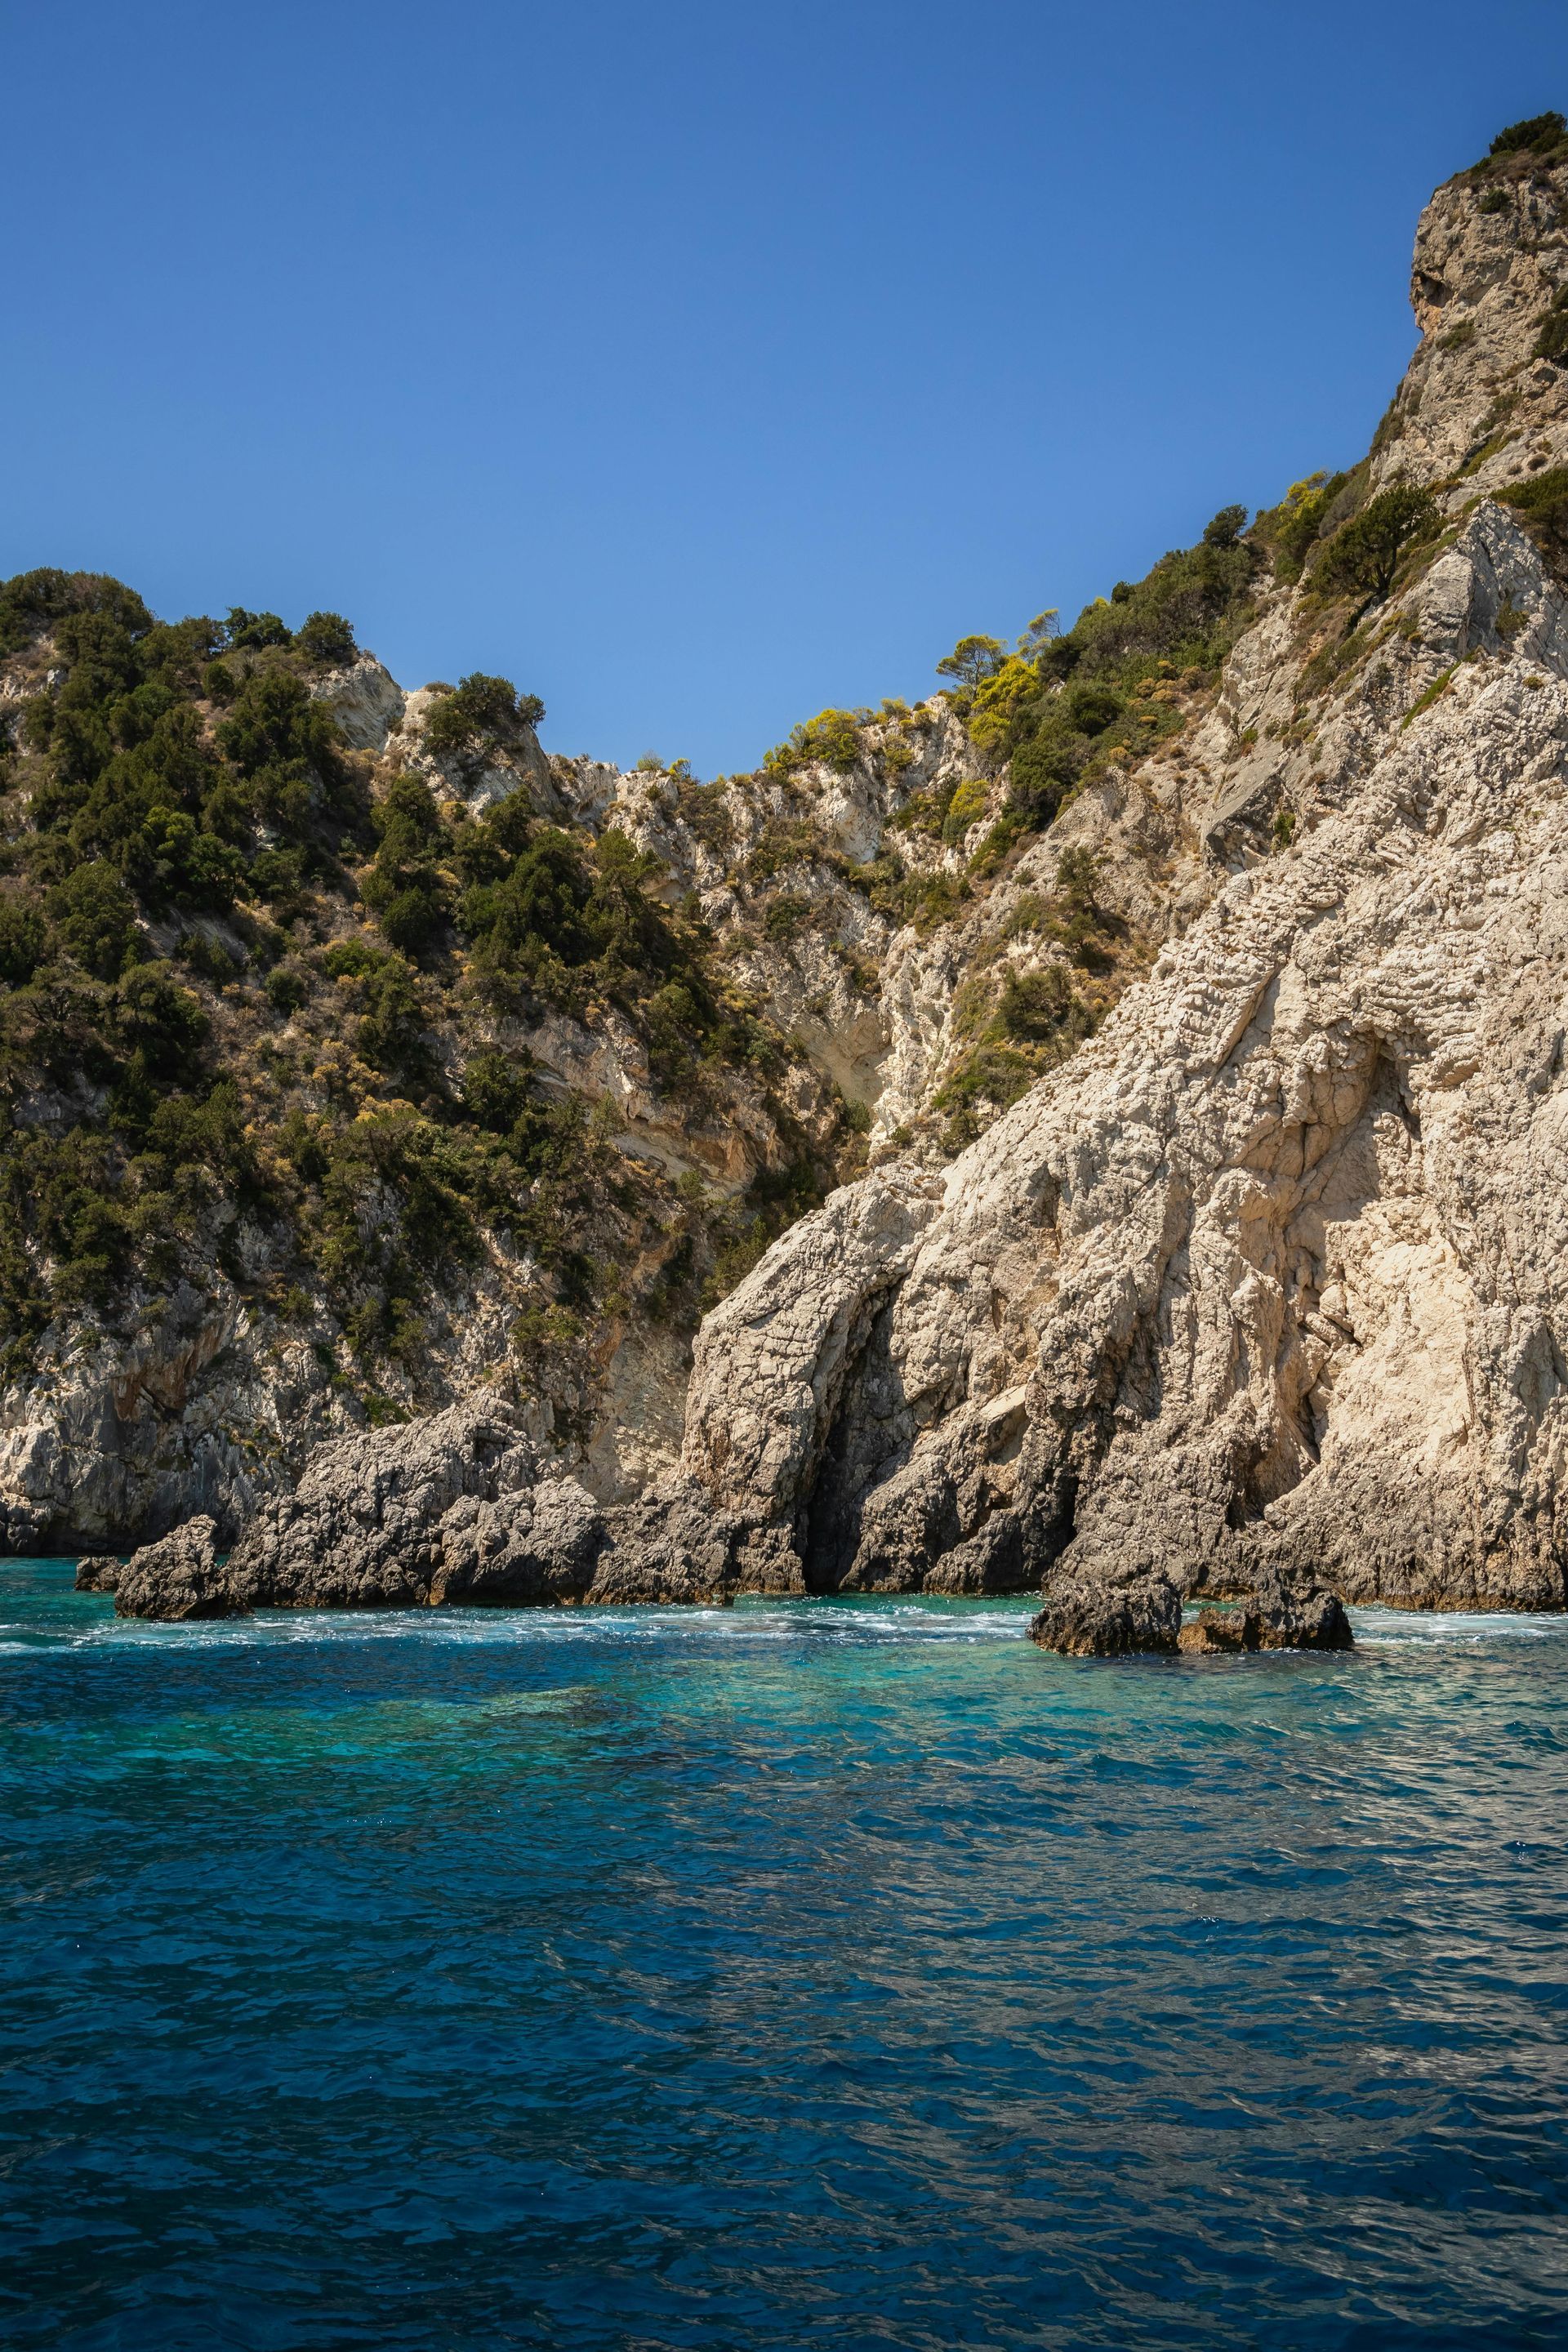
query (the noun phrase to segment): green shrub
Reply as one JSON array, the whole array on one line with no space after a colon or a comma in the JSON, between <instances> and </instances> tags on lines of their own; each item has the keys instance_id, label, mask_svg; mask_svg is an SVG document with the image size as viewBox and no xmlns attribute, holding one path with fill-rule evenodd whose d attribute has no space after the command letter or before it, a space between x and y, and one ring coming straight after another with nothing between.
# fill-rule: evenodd
<instances>
[{"instance_id":1,"label":"green shrub","mask_svg":"<svg viewBox=\"0 0 1568 2352\"><path fill-rule=\"evenodd\" d=\"M208 1020L196 995L180 984L172 963L150 961L132 969L119 983L116 992L117 1024L121 1049L130 1056L137 1056L147 1076L163 1081L191 1084L196 1076L200 1051L207 1036Z\"/></svg>"},{"instance_id":2,"label":"green shrub","mask_svg":"<svg viewBox=\"0 0 1568 2352\"><path fill-rule=\"evenodd\" d=\"M765 754L763 771L783 776L806 765L823 763L841 773L852 772L861 755L860 726L868 714L829 709L795 726L786 742Z\"/></svg>"},{"instance_id":3,"label":"green shrub","mask_svg":"<svg viewBox=\"0 0 1568 2352\"><path fill-rule=\"evenodd\" d=\"M521 726L537 726L545 715L543 703L535 695L520 695L509 679L476 672L461 679L458 687L431 706L425 725L425 746L437 757L463 754L511 740Z\"/></svg>"},{"instance_id":4,"label":"green shrub","mask_svg":"<svg viewBox=\"0 0 1568 2352\"><path fill-rule=\"evenodd\" d=\"M933 1108L942 1112L973 1113L984 1103L1003 1110L1026 1092L1039 1072L1026 1054L1005 1044L983 1043L957 1060L932 1098ZM967 1120L959 1129L960 1135L975 1131Z\"/></svg>"},{"instance_id":5,"label":"green shrub","mask_svg":"<svg viewBox=\"0 0 1568 2352\"><path fill-rule=\"evenodd\" d=\"M1203 544L1227 550L1236 545L1247 525L1248 510L1245 505L1234 504L1222 509L1205 528L1202 535Z\"/></svg>"},{"instance_id":6,"label":"green shrub","mask_svg":"<svg viewBox=\"0 0 1568 2352\"><path fill-rule=\"evenodd\" d=\"M275 647L285 648L293 643L291 634L278 614L267 612L257 613L237 606L230 608L225 626L225 639L231 649L263 650Z\"/></svg>"},{"instance_id":7,"label":"green shrub","mask_svg":"<svg viewBox=\"0 0 1568 2352\"><path fill-rule=\"evenodd\" d=\"M537 971L541 950L547 950L569 968L590 961L594 944L583 919L592 887L571 837L556 828L541 828L528 847L512 862L503 879L469 889L460 905L459 920L483 957L493 966L510 967L527 972Z\"/></svg>"},{"instance_id":8,"label":"green shrub","mask_svg":"<svg viewBox=\"0 0 1568 2352\"><path fill-rule=\"evenodd\" d=\"M1429 490L1398 483L1376 496L1328 541L1312 568L1311 585L1323 593L1361 594L1370 601L1380 601L1387 596L1403 559L1410 549L1437 530L1441 515Z\"/></svg>"},{"instance_id":9,"label":"green shrub","mask_svg":"<svg viewBox=\"0 0 1568 2352\"><path fill-rule=\"evenodd\" d=\"M334 980L350 979L358 980L374 977L394 959L387 950L376 947L368 940L355 937L333 942L326 950L322 958L323 966L329 977Z\"/></svg>"},{"instance_id":10,"label":"green shrub","mask_svg":"<svg viewBox=\"0 0 1568 2352\"><path fill-rule=\"evenodd\" d=\"M1561 111L1550 110L1507 127L1492 141L1489 152L1493 156L1529 152L1544 152L1556 146L1568 133L1568 123Z\"/></svg>"},{"instance_id":11,"label":"green shrub","mask_svg":"<svg viewBox=\"0 0 1568 2352\"><path fill-rule=\"evenodd\" d=\"M357 658L358 649L353 626L342 614L320 610L308 615L294 638L295 648L315 667L331 669L347 667Z\"/></svg>"},{"instance_id":12,"label":"green shrub","mask_svg":"<svg viewBox=\"0 0 1568 2352\"><path fill-rule=\"evenodd\" d=\"M1541 325L1532 355L1562 364L1568 364L1568 286L1557 295Z\"/></svg>"},{"instance_id":13,"label":"green shrub","mask_svg":"<svg viewBox=\"0 0 1568 2352\"><path fill-rule=\"evenodd\" d=\"M371 1066L385 1071L404 1070L423 1073L429 1060L426 1034L429 1013L414 971L401 954L386 954L375 968L364 975L361 984L363 1013L355 1035L356 1049Z\"/></svg>"},{"instance_id":14,"label":"green shrub","mask_svg":"<svg viewBox=\"0 0 1568 2352\"><path fill-rule=\"evenodd\" d=\"M176 944L175 952L189 969L219 987L234 982L243 963L227 947L204 929L195 929L182 933Z\"/></svg>"},{"instance_id":15,"label":"green shrub","mask_svg":"<svg viewBox=\"0 0 1568 2352\"><path fill-rule=\"evenodd\" d=\"M80 614L101 614L132 638L152 630L153 618L140 597L110 576L82 572L69 573L46 566L14 577L0 584L0 654L15 651L61 622Z\"/></svg>"},{"instance_id":16,"label":"green shrub","mask_svg":"<svg viewBox=\"0 0 1568 2352\"><path fill-rule=\"evenodd\" d=\"M1123 698L1110 684L1091 679L1079 679L1063 689L1060 718L1077 734L1090 738L1103 734L1121 715L1125 706Z\"/></svg>"},{"instance_id":17,"label":"green shrub","mask_svg":"<svg viewBox=\"0 0 1568 2352\"><path fill-rule=\"evenodd\" d=\"M137 923L135 901L114 868L102 860L83 864L47 894L47 910L65 949L83 969L100 981L115 981L129 964L139 960L147 952Z\"/></svg>"},{"instance_id":18,"label":"green shrub","mask_svg":"<svg viewBox=\"0 0 1568 2352\"><path fill-rule=\"evenodd\" d=\"M531 1094L529 1056L484 1048L468 1057L463 1075L462 1096L467 1115L488 1132L503 1135L509 1132L521 1116Z\"/></svg>"},{"instance_id":19,"label":"green shrub","mask_svg":"<svg viewBox=\"0 0 1568 2352\"><path fill-rule=\"evenodd\" d=\"M1492 215L1512 211L1512 201L1507 190L1500 185L1487 189L1480 198L1478 209L1484 215Z\"/></svg>"},{"instance_id":20,"label":"green shrub","mask_svg":"<svg viewBox=\"0 0 1568 2352\"><path fill-rule=\"evenodd\" d=\"M3 1272L5 1322L11 1335L38 1330L55 1309L105 1305L122 1278L132 1240L105 1139L78 1129L58 1138L37 1131L17 1138L0 1166L0 1268ZM47 1283L35 1271L28 1243L48 1269Z\"/></svg>"},{"instance_id":21,"label":"green shrub","mask_svg":"<svg viewBox=\"0 0 1568 2352\"><path fill-rule=\"evenodd\" d=\"M963 688L977 688L999 671L1007 658L1006 650L1001 641L989 635L971 635L959 640L952 652L935 664L938 675L954 678Z\"/></svg>"},{"instance_id":22,"label":"green shrub","mask_svg":"<svg viewBox=\"0 0 1568 2352\"><path fill-rule=\"evenodd\" d=\"M309 985L305 973L297 966L281 962L268 973L264 983L265 993L273 1010L286 1018L292 1015L307 1001Z\"/></svg>"},{"instance_id":23,"label":"green shrub","mask_svg":"<svg viewBox=\"0 0 1568 2352\"><path fill-rule=\"evenodd\" d=\"M1253 527L1253 538L1271 552L1277 575L1289 585L1298 580L1330 512L1351 479L1343 471L1330 474L1321 470L1291 485L1284 500L1276 508L1259 514Z\"/></svg>"},{"instance_id":24,"label":"green shrub","mask_svg":"<svg viewBox=\"0 0 1568 2352\"><path fill-rule=\"evenodd\" d=\"M1011 737L1022 709L1040 692L1039 672L1033 663L1016 656L1008 658L976 691L968 717L969 730L974 740L986 750L996 750Z\"/></svg>"},{"instance_id":25,"label":"green shrub","mask_svg":"<svg viewBox=\"0 0 1568 2352\"><path fill-rule=\"evenodd\" d=\"M0 982L14 988L26 986L45 957L47 935L42 909L33 899L15 891L0 892Z\"/></svg>"},{"instance_id":26,"label":"green shrub","mask_svg":"<svg viewBox=\"0 0 1568 2352\"><path fill-rule=\"evenodd\" d=\"M1051 964L1031 973L1009 973L1005 982L999 1010L1000 1023L1008 1038L1028 1042L1041 1042L1054 1035L1063 1024L1074 998L1067 972L1058 965Z\"/></svg>"},{"instance_id":27,"label":"green shrub","mask_svg":"<svg viewBox=\"0 0 1568 2352\"><path fill-rule=\"evenodd\" d=\"M812 863L821 859L824 846L820 835L806 822L771 818L765 822L747 858L745 869L747 880L756 885L772 879L787 866L800 862Z\"/></svg>"},{"instance_id":28,"label":"green shrub","mask_svg":"<svg viewBox=\"0 0 1568 2352\"><path fill-rule=\"evenodd\" d=\"M897 924L911 924L923 934L952 919L970 895L968 884L945 873L921 875L909 872L896 856L885 856L857 870L853 878L866 891L873 907Z\"/></svg>"},{"instance_id":29,"label":"green shrub","mask_svg":"<svg viewBox=\"0 0 1568 2352\"><path fill-rule=\"evenodd\" d=\"M438 861L447 840L432 793L422 778L405 773L394 780L373 818L380 837L376 858L361 888L363 900L378 916L382 929L395 949L415 954L426 945L451 911L451 886Z\"/></svg>"},{"instance_id":30,"label":"green shrub","mask_svg":"<svg viewBox=\"0 0 1568 2352\"><path fill-rule=\"evenodd\" d=\"M229 717L216 729L220 747L243 777L253 778L262 772L331 762L341 738L327 706L312 698L300 680L286 669L263 669L251 674L236 700Z\"/></svg>"},{"instance_id":31,"label":"green shrub","mask_svg":"<svg viewBox=\"0 0 1568 2352\"><path fill-rule=\"evenodd\" d=\"M1530 534L1559 575L1568 577L1568 466L1548 469L1503 488L1496 494L1499 499L1515 509Z\"/></svg>"},{"instance_id":32,"label":"green shrub","mask_svg":"<svg viewBox=\"0 0 1568 2352\"><path fill-rule=\"evenodd\" d=\"M950 846L960 843L970 829L985 813L989 795L987 784L978 780L967 779L958 782L950 798L941 830L941 839Z\"/></svg>"},{"instance_id":33,"label":"green shrub","mask_svg":"<svg viewBox=\"0 0 1568 2352\"><path fill-rule=\"evenodd\" d=\"M1057 893L1072 914L1093 917L1097 911L1095 893L1098 880L1098 860L1085 845L1072 845L1063 852L1058 864L1056 883Z\"/></svg>"},{"instance_id":34,"label":"green shrub","mask_svg":"<svg viewBox=\"0 0 1568 2352\"><path fill-rule=\"evenodd\" d=\"M763 928L766 937L776 942L786 942L812 923L814 913L813 902L801 895L782 892L769 906L763 919Z\"/></svg>"}]
</instances>

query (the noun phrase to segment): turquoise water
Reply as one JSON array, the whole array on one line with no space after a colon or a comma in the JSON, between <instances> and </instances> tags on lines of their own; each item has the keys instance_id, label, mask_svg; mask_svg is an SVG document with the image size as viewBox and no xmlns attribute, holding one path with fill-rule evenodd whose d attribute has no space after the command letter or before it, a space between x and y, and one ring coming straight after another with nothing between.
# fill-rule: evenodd
<instances>
[{"instance_id":1,"label":"turquoise water","mask_svg":"<svg viewBox=\"0 0 1568 2352\"><path fill-rule=\"evenodd\" d=\"M0 2017L0 2342L61 2352L553 2347L756 2352L762 2347L1560 2346L1567 2341L1568 1623L1362 1614L1354 1656L1078 1664L1034 1649L1025 1602L798 1602L705 1612L294 1617L187 1629L121 1624L58 1562L0 1562L0 1840L5 2000Z\"/></svg>"}]
</instances>

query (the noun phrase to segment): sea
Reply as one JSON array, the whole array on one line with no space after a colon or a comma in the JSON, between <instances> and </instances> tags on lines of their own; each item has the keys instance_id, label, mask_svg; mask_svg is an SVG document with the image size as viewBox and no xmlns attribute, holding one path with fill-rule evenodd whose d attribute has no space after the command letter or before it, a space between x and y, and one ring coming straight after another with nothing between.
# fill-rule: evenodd
<instances>
[{"instance_id":1,"label":"sea","mask_svg":"<svg viewBox=\"0 0 1568 2352\"><path fill-rule=\"evenodd\" d=\"M584 2352L952 2352L952 2347L1401 2347L1568 2346L1568 1620L1357 1612L1353 1654L1071 1662L1027 1642L1027 1600L834 1599L687 1610L271 1614L216 1626L122 1623L56 1559L0 1562L0 2338L11 2352L488 2352L518 2346Z\"/></svg>"}]
</instances>

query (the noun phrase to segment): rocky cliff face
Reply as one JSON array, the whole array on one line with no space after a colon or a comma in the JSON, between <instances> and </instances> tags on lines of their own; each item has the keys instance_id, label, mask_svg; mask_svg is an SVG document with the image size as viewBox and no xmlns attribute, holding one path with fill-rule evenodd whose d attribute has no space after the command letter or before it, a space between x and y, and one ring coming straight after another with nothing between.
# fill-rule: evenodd
<instances>
[{"instance_id":1,"label":"rocky cliff face","mask_svg":"<svg viewBox=\"0 0 1568 2352\"><path fill-rule=\"evenodd\" d=\"M1068 1066L1045 1078L934 1181L879 1170L795 1227L708 1320L700 1338L684 1444L687 1475L727 1508L768 1529L815 1589L939 1589L1166 1577L1185 1592L1246 1591L1268 1571L1327 1576L1349 1597L1433 1605L1563 1607L1568 1546L1562 1470L1568 1434L1568 1234L1563 1205L1568 637L1563 595L1521 519L1475 485L1530 482L1568 454L1568 377L1531 350L1568 274L1562 168L1443 189L1421 223L1415 289L1424 336L1373 460L1373 481L1430 488L1447 525L1392 585L1343 607L1307 583L1268 592L1177 777L1154 763L1106 791L1107 829L1147 796L1179 842L1160 958Z\"/></svg>"},{"instance_id":2,"label":"rocky cliff face","mask_svg":"<svg viewBox=\"0 0 1568 2352\"><path fill-rule=\"evenodd\" d=\"M1568 375L1547 329L1568 289L1568 161L1522 152L1449 184L1422 216L1412 292L1423 339L1366 464L1181 557L957 695L814 719L751 775L700 786L684 769L546 756L527 726L455 757L440 735L449 688L405 694L366 656L312 679L375 800L412 775L427 785L453 872L517 810L616 876L634 851L646 902L731 1011L697 1091L673 1076L665 1012L613 987L498 989L468 913L429 950L428 1117L460 1123L477 1052L526 1067L536 1093L591 1108L608 1179L552 1213L618 1277L573 1307L571 1344L552 1347L550 1260L529 1203L487 1210L479 1251L418 1299L418 1344L374 1377L400 1413L509 1395L518 1477L479 1493L397 1573L431 1594L479 1574L468 1521L552 1478L570 1484L560 1565L516 1569L563 1598L660 1591L660 1557L682 1591L1139 1587L1120 1616L1170 1615L1163 1587L1217 1595L1322 1579L1351 1597L1465 1605L1563 1605L1559 1457L1568 1433L1562 1145L1568 629L1561 572L1568 545ZM349 1305L305 1265L303 1326L273 1308L288 1250L258 1208L167 1291L147 1332L128 1315L58 1314L5 1395L0 1481L10 1541L132 1539L211 1513L215 1543L273 1522L312 1444L363 1425L366 1381ZM316 982L268 1035L295 1055L294 1108L404 1116L406 1073L332 1075L335 1034ZM377 931L373 870L362 906L320 898L289 952L307 974ZM250 1052L267 1020L243 979L213 1013ZM247 1598L323 1598L298 1561L251 1577ZM19 702L58 674L41 638L5 674ZM485 1523L501 1585L533 1538ZM403 1215L391 1182L361 1216ZM702 1287L722 1295L689 1345Z\"/></svg>"}]
</instances>

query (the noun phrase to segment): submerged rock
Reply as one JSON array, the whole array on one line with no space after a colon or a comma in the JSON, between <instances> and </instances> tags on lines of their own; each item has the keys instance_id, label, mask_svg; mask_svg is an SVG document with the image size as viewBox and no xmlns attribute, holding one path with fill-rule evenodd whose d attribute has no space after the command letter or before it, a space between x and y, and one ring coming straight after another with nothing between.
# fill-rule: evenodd
<instances>
[{"instance_id":1,"label":"submerged rock","mask_svg":"<svg viewBox=\"0 0 1568 2352\"><path fill-rule=\"evenodd\" d=\"M1276 1576L1262 1579L1257 1592L1237 1606L1205 1605L1192 1622L1183 1625L1180 1590L1167 1576L1155 1572L1121 1578L1090 1575L1059 1576L1046 1587L1043 1608L1029 1625L1030 1637L1043 1646L1079 1656L1179 1652L1200 1655L1235 1654L1273 1648L1350 1649L1354 1645L1348 1617L1337 1595L1317 1585L1288 1585Z\"/></svg>"},{"instance_id":2,"label":"submerged rock","mask_svg":"<svg viewBox=\"0 0 1568 2352\"><path fill-rule=\"evenodd\" d=\"M1353 1648L1353 1637L1346 1611L1337 1593L1315 1583L1289 1585L1269 1575L1260 1581L1256 1606L1259 1627L1258 1646L1342 1650Z\"/></svg>"}]
</instances>

